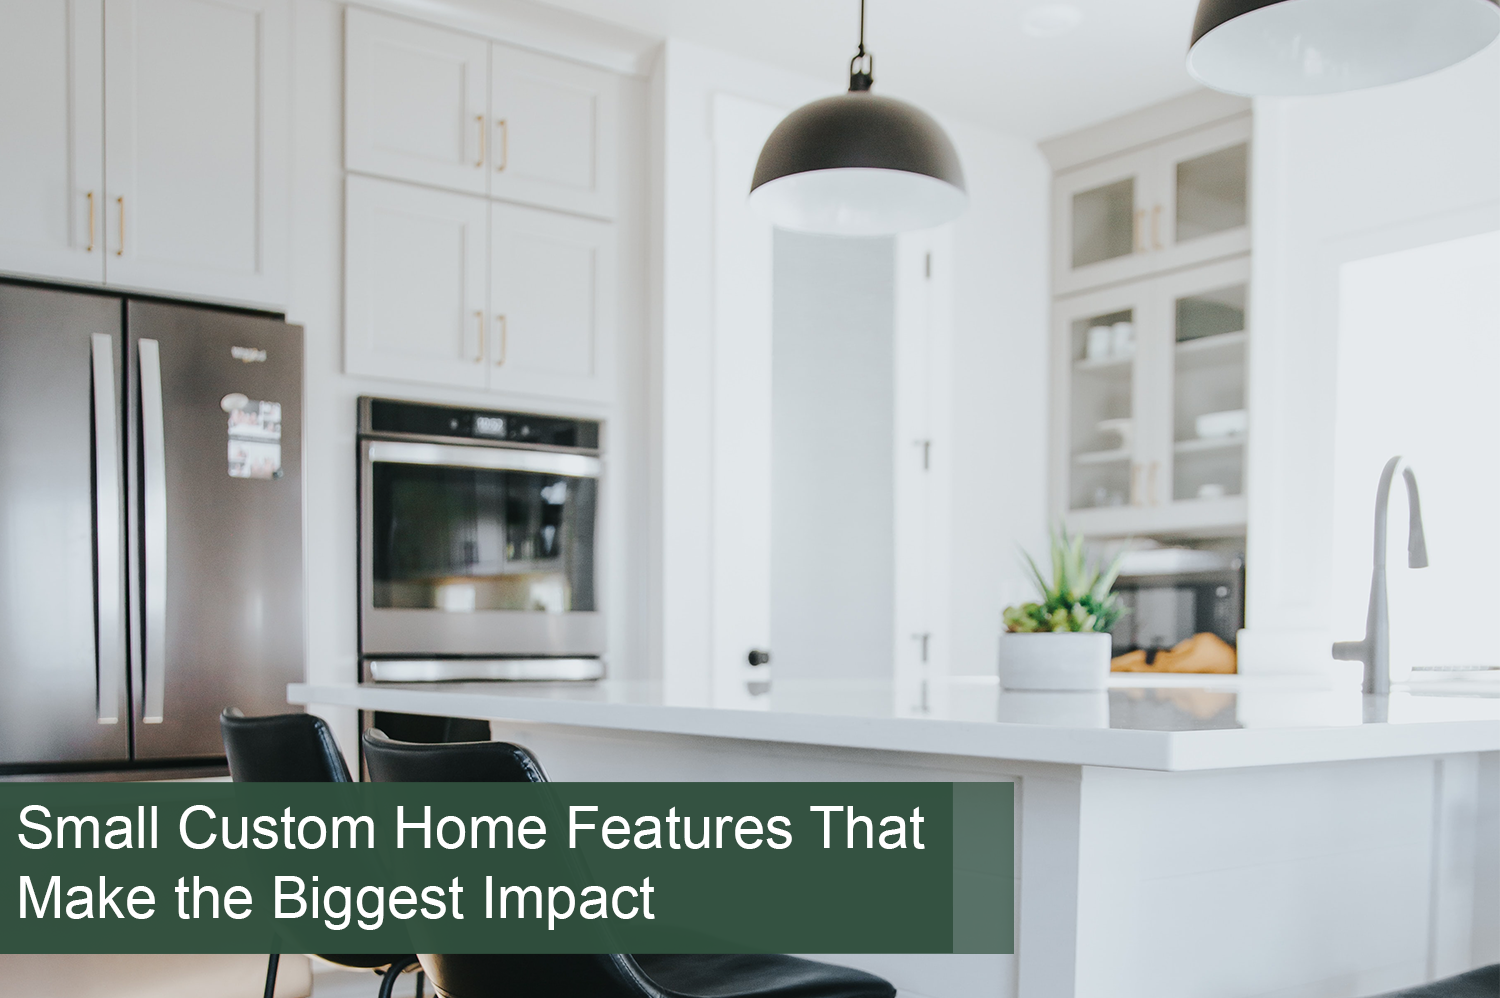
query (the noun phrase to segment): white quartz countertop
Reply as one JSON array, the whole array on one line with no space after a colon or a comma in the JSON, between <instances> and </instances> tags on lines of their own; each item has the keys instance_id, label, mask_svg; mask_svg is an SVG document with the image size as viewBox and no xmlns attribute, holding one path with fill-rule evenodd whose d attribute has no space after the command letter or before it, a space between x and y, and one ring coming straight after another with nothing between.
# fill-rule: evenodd
<instances>
[{"instance_id":1,"label":"white quartz countertop","mask_svg":"<svg viewBox=\"0 0 1500 998\"><path fill-rule=\"evenodd\" d=\"M993 678L952 679L934 692L928 711L901 716L887 706L897 699L864 685L821 684L758 697L757 709L731 709L676 703L655 683L290 684L289 703L733 739L1167 771L1203 770L1358 759L1500 750L1500 682L1414 684L1384 697L1364 697L1358 689L1310 680L1238 677L1115 677L1109 690L1095 693L1028 693L1001 691Z\"/></svg>"}]
</instances>

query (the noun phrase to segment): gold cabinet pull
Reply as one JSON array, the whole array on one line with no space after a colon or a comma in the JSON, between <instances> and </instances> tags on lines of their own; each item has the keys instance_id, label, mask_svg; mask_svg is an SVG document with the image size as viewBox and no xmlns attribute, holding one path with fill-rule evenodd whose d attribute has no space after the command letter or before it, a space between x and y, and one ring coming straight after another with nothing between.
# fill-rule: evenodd
<instances>
[{"instance_id":1,"label":"gold cabinet pull","mask_svg":"<svg viewBox=\"0 0 1500 998\"><path fill-rule=\"evenodd\" d=\"M96 214L95 205L95 196L93 190L87 192L86 196L88 205L88 244L86 248L86 252L92 253L95 248Z\"/></svg>"},{"instance_id":2,"label":"gold cabinet pull","mask_svg":"<svg viewBox=\"0 0 1500 998\"><path fill-rule=\"evenodd\" d=\"M475 116L479 127L479 150L478 159L475 164L476 168L483 168L486 158L486 150L487 130L485 124L485 116L482 114Z\"/></svg>"},{"instance_id":3,"label":"gold cabinet pull","mask_svg":"<svg viewBox=\"0 0 1500 998\"><path fill-rule=\"evenodd\" d=\"M478 364L482 364L484 359L485 343L485 318L482 310L476 310L475 313L478 328L477 347L474 363Z\"/></svg>"},{"instance_id":4,"label":"gold cabinet pull","mask_svg":"<svg viewBox=\"0 0 1500 998\"><path fill-rule=\"evenodd\" d=\"M508 124L507 119L502 118L496 120L496 126L500 134L500 149L499 160L496 167L497 172L503 172L508 164Z\"/></svg>"},{"instance_id":5,"label":"gold cabinet pull","mask_svg":"<svg viewBox=\"0 0 1500 998\"><path fill-rule=\"evenodd\" d=\"M1145 209L1135 212L1133 230L1133 251L1137 253L1145 252L1146 248L1143 243L1143 232L1146 213Z\"/></svg>"},{"instance_id":6,"label":"gold cabinet pull","mask_svg":"<svg viewBox=\"0 0 1500 998\"><path fill-rule=\"evenodd\" d=\"M1161 462L1155 461L1150 462L1150 469L1148 479L1148 499L1149 505L1154 506L1158 505L1158 498L1157 493L1158 487L1157 480Z\"/></svg>"},{"instance_id":7,"label":"gold cabinet pull","mask_svg":"<svg viewBox=\"0 0 1500 998\"><path fill-rule=\"evenodd\" d=\"M1151 225L1151 235L1152 245L1155 250L1162 250L1163 246L1160 239L1160 220L1163 208L1159 205L1155 205L1152 210Z\"/></svg>"},{"instance_id":8,"label":"gold cabinet pull","mask_svg":"<svg viewBox=\"0 0 1500 998\"><path fill-rule=\"evenodd\" d=\"M499 330L499 341L495 366L502 366L506 363L508 348L508 322L505 314L497 314L495 320Z\"/></svg>"},{"instance_id":9,"label":"gold cabinet pull","mask_svg":"<svg viewBox=\"0 0 1500 998\"><path fill-rule=\"evenodd\" d=\"M117 199L119 222L118 226L119 244L116 254L118 257L122 257L125 249L125 209L123 196L119 196Z\"/></svg>"}]
</instances>

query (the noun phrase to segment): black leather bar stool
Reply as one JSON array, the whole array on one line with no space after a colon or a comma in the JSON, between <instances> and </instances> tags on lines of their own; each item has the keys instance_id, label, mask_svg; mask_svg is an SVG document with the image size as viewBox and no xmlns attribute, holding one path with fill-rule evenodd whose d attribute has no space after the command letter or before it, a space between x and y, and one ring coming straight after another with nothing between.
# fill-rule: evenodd
<instances>
[{"instance_id":1,"label":"black leather bar stool","mask_svg":"<svg viewBox=\"0 0 1500 998\"><path fill-rule=\"evenodd\" d=\"M1500 995L1500 964L1494 964L1466 972L1449 978L1388 993L1380 998L1493 998Z\"/></svg>"},{"instance_id":2,"label":"black leather bar stool","mask_svg":"<svg viewBox=\"0 0 1500 998\"><path fill-rule=\"evenodd\" d=\"M227 708L221 715L221 733L233 782L353 782L327 723L317 716L299 713L246 718L237 708ZM318 954L322 959L352 969L368 969L383 976L378 998L388 998L400 973L417 964L415 954ZM280 954L269 955L265 996L272 998ZM422 994L422 972L418 970L417 993Z\"/></svg>"},{"instance_id":3,"label":"black leather bar stool","mask_svg":"<svg viewBox=\"0 0 1500 998\"><path fill-rule=\"evenodd\" d=\"M576 995L591 998L893 998L896 989L884 979L856 970L783 955L629 955L419 954L421 962L442 998L553 998ZM419 744L394 741L375 728L362 736L367 770L375 782L546 782L540 762L525 748L505 742Z\"/></svg>"}]
</instances>

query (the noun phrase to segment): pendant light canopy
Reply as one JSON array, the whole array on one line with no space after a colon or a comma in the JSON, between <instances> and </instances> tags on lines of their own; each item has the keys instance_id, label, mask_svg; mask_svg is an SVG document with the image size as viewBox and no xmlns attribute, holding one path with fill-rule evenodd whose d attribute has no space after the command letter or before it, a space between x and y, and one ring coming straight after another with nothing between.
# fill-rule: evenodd
<instances>
[{"instance_id":1,"label":"pendant light canopy","mask_svg":"<svg viewBox=\"0 0 1500 998\"><path fill-rule=\"evenodd\" d=\"M759 157L750 192L750 204L779 228L852 236L882 235L930 227L955 219L968 202L960 160L949 138L933 117L908 103L870 93L873 77L873 58L864 49L864 4L861 0L859 48L851 62L849 92L815 101L789 114L769 136Z\"/></svg>"},{"instance_id":2,"label":"pendant light canopy","mask_svg":"<svg viewBox=\"0 0 1500 998\"><path fill-rule=\"evenodd\" d=\"M1189 74L1213 89L1248 96L1293 96L1329 94L1398 82L1430 73L1474 55L1500 35L1500 7L1495 0L1200 0L1187 62Z\"/></svg>"}]
</instances>

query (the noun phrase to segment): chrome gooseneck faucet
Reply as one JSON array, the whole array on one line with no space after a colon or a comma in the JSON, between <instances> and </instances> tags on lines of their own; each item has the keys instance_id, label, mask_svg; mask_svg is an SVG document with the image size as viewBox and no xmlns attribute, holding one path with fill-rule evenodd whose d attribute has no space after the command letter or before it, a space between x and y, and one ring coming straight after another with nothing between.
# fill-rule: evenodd
<instances>
[{"instance_id":1,"label":"chrome gooseneck faucet","mask_svg":"<svg viewBox=\"0 0 1500 998\"><path fill-rule=\"evenodd\" d=\"M1336 642L1331 652L1336 660L1362 661L1365 665L1363 689L1366 694L1386 694L1390 693L1389 620L1386 570L1388 507L1395 472L1402 459L1399 455L1387 461L1380 478L1376 498L1374 536L1374 562L1365 637L1362 641ZM1428 561L1416 477L1409 466L1402 470L1409 501L1408 565L1412 568L1426 568Z\"/></svg>"}]
</instances>

